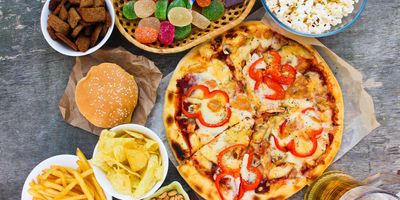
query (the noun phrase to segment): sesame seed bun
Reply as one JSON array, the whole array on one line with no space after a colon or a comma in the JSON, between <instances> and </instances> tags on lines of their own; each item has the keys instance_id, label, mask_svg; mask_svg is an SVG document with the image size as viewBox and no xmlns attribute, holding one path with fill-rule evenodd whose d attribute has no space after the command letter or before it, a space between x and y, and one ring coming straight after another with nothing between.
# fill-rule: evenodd
<instances>
[{"instance_id":1,"label":"sesame seed bun","mask_svg":"<svg viewBox=\"0 0 400 200\"><path fill-rule=\"evenodd\" d=\"M84 78L79 81L76 87L75 94L75 100L80 113L90 122L94 125L103 128L110 128L125 123L130 122L133 111L137 103L138 95L138 89L134 77L128 73L118 65L111 63L104 63L92 67Z\"/></svg>"}]
</instances>

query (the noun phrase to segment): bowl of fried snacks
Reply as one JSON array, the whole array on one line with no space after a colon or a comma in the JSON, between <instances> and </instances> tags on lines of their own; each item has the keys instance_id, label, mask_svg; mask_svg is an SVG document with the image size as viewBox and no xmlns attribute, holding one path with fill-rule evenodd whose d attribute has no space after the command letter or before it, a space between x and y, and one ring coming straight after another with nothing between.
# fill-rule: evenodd
<instances>
[{"instance_id":1,"label":"bowl of fried snacks","mask_svg":"<svg viewBox=\"0 0 400 200\"><path fill-rule=\"evenodd\" d=\"M91 199L112 200L112 196L105 194L95 177L92 169L88 161L82 152L77 148L77 156L65 154L51 157L43 161L34 168L28 176L23 187L21 198L22 200L43 199Z\"/></svg>"},{"instance_id":2,"label":"bowl of fried snacks","mask_svg":"<svg viewBox=\"0 0 400 200\"><path fill-rule=\"evenodd\" d=\"M62 54L70 56L82 56L92 53L102 47L106 42L112 33L114 25L115 17L114 9L111 0L47 0L44 5L41 14L41 30L45 39L52 48Z\"/></svg>"},{"instance_id":3,"label":"bowl of fried snacks","mask_svg":"<svg viewBox=\"0 0 400 200\"><path fill-rule=\"evenodd\" d=\"M135 124L124 124L101 132L99 140L95 148L91 162L95 176L99 180L99 184L103 187L106 192L116 198L124 200L141 199L148 197L154 193L161 186L165 179L167 174L169 161L166 149L160 138L151 130L143 126Z\"/></svg>"}]
</instances>

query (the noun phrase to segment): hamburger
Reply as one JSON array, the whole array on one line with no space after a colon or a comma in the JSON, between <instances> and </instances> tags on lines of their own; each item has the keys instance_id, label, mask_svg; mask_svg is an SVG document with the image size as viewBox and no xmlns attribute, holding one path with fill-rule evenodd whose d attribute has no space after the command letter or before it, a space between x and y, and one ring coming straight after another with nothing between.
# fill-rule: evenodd
<instances>
[{"instance_id":1,"label":"hamburger","mask_svg":"<svg viewBox=\"0 0 400 200\"><path fill-rule=\"evenodd\" d=\"M138 96L138 88L133 76L128 73L118 65L113 63L103 63L99 65L91 67L87 75L78 82L75 92L75 101L80 112L89 122L98 127L103 128L110 128L131 121L132 114L137 104Z\"/></svg>"}]
</instances>

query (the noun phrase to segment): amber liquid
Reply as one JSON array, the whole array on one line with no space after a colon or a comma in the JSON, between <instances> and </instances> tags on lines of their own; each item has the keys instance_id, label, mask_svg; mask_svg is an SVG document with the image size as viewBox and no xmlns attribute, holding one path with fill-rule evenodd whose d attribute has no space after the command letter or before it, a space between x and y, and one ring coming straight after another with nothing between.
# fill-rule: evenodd
<instances>
[{"instance_id":1,"label":"amber liquid","mask_svg":"<svg viewBox=\"0 0 400 200\"><path fill-rule=\"evenodd\" d=\"M350 176L340 171L328 171L320 177L312 184L308 188L305 195L304 200L338 200L342 197L344 193L356 187L364 185Z\"/></svg>"}]
</instances>

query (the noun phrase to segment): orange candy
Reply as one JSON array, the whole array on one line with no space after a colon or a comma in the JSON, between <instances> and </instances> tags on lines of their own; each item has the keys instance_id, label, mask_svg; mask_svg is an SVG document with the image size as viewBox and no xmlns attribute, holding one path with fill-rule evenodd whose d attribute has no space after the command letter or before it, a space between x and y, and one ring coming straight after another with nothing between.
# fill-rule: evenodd
<instances>
[{"instance_id":1,"label":"orange candy","mask_svg":"<svg viewBox=\"0 0 400 200\"><path fill-rule=\"evenodd\" d=\"M134 34L135 39L139 42L142 43L146 44L147 43L152 43L156 41L157 41L158 35L158 31L155 29L154 28L141 26L142 27L137 27Z\"/></svg>"},{"instance_id":2,"label":"orange candy","mask_svg":"<svg viewBox=\"0 0 400 200\"><path fill-rule=\"evenodd\" d=\"M210 5L211 4L211 0L196 0L197 4L201 7L206 7Z\"/></svg>"}]
</instances>

